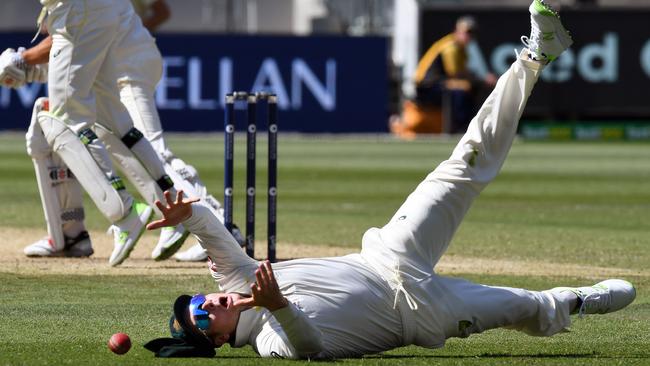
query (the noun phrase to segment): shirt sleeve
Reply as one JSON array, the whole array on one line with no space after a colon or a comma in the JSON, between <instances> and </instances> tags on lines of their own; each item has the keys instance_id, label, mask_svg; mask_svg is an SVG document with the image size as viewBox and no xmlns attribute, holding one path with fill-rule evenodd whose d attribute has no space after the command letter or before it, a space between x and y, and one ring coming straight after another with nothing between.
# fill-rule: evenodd
<instances>
[{"instance_id":1,"label":"shirt sleeve","mask_svg":"<svg viewBox=\"0 0 650 366\"><path fill-rule=\"evenodd\" d=\"M257 267L257 262L244 253L235 239L209 208L199 203L194 203L192 206L193 215L184 222L185 227L196 236L199 242L216 266L217 271L213 272L213 276L222 288L231 291L242 291L246 293L250 291L247 285L251 281L251 277Z\"/></svg>"},{"instance_id":2,"label":"shirt sleeve","mask_svg":"<svg viewBox=\"0 0 650 366\"><path fill-rule=\"evenodd\" d=\"M315 356L323 350L322 339L322 333L313 323L305 313L299 310L294 304L290 303L287 307L272 312L274 318L265 324L262 330L255 339L255 347L258 353L263 357L272 357L298 359L303 359Z\"/></svg>"}]
</instances>

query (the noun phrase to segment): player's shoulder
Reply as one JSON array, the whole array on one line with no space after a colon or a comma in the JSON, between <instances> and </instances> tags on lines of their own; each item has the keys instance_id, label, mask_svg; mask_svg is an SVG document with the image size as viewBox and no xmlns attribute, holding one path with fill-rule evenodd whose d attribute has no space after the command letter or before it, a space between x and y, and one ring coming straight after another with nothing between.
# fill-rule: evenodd
<instances>
[{"instance_id":1,"label":"player's shoulder","mask_svg":"<svg viewBox=\"0 0 650 366\"><path fill-rule=\"evenodd\" d=\"M453 34L449 34L441 38L433 44L433 46L442 47L444 48L450 45L454 44L454 39Z\"/></svg>"}]
</instances>

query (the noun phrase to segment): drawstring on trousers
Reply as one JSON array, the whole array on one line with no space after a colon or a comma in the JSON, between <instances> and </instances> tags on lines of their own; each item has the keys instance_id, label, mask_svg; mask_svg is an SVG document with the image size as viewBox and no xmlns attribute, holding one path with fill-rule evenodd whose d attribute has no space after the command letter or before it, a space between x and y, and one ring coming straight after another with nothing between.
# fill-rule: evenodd
<instances>
[{"instance_id":1,"label":"drawstring on trousers","mask_svg":"<svg viewBox=\"0 0 650 366\"><path fill-rule=\"evenodd\" d=\"M404 296L410 309L414 311L418 309L418 305L416 301L405 288L403 283L404 283L401 273L399 269L399 261L396 261L393 273L393 277L391 283L395 288L395 295L393 309L396 309L400 294L404 294Z\"/></svg>"}]
</instances>

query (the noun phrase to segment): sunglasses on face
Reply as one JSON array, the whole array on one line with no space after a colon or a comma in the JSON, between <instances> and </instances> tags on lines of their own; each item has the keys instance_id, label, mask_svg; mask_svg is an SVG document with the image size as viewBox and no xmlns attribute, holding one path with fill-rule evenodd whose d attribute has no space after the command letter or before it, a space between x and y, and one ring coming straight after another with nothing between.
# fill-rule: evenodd
<instances>
[{"instance_id":1,"label":"sunglasses on face","mask_svg":"<svg viewBox=\"0 0 650 366\"><path fill-rule=\"evenodd\" d=\"M192 297L189 306L190 314L195 321L196 327L202 331L207 331L209 328L209 313L201 308L206 300L205 295L201 294L197 294Z\"/></svg>"}]
</instances>

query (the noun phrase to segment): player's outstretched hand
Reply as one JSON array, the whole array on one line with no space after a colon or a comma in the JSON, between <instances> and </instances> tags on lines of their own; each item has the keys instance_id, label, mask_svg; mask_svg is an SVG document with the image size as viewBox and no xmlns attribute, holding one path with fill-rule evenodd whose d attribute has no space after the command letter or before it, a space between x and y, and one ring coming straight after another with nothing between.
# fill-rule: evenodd
<instances>
[{"instance_id":1,"label":"player's outstretched hand","mask_svg":"<svg viewBox=\"0 0 650 366\"><path fill-rule=\"evenodd\" d=\"M261 306L271 311L274 311L285 307L289 304L287 300L281 293L273 272L271 263L267 260L260 264L258 269L255 272L257 282L251 285L252 297L240 299L235 302L234 306L239 307Z\"/></svg>"},{"instance_id":2,"label":"player's outstretched hand","mask_svg":"<svg viewBox=\"0 0 650 366\"><path fill-rule=\"evenodd\" d=\"M147 230L152 230L167 226L175 226L188 218L192 215L192 208L191 204L200 200L199 198L195 198L183 199L183 190L178 190L176 196L176 200L174 201L171 196L172 196L170 191L165 191L164 196L167 202L166 206L158 200L154 202L163 215L163 218L152 222L147 225Z\"/></svg>"}]
</instances>

